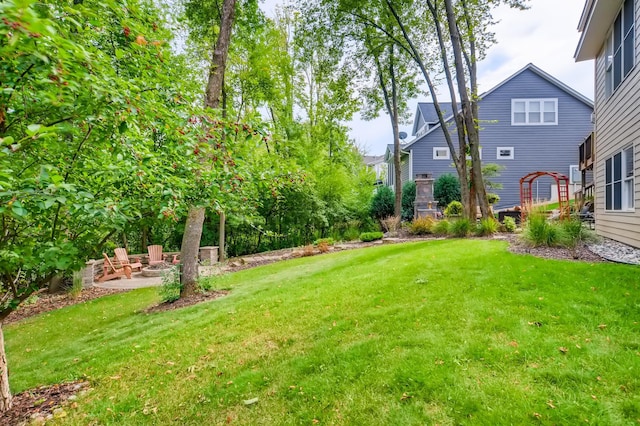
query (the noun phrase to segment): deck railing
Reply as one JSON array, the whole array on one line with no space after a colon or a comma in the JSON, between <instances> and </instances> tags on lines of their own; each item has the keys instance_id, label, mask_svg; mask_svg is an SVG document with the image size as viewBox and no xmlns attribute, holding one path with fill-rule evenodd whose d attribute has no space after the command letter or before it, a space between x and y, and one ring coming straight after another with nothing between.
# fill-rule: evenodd
<instances>
[{"instance_id":1,"label":"deck railing","mask_svg":"<svg viewBox=\"0 0 640 426\"><path fill-rule=\"evenodd\" d=\"M590 168L593 164L595 153L594 133L592 132L579 147L579 168L581 171Z\"/></svg>"}]
</instances>

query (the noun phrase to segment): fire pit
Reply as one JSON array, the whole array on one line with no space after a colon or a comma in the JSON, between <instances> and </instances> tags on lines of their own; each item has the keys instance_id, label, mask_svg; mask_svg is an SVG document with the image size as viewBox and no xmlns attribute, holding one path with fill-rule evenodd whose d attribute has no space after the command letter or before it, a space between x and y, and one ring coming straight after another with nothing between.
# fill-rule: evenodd
<instances>
[{"instance_id":1,"label":"fire pit","mask_svg":"<svg viewBox=\"0 0 640 426\"><path fill-rule=\"evenodd\" d=\"M143 268L142 271L142 275L145 277L160 277L169 272L175 267L178 266L170 263L165 262L163 263L157 264Z\"/></svg>"}]
</instances>

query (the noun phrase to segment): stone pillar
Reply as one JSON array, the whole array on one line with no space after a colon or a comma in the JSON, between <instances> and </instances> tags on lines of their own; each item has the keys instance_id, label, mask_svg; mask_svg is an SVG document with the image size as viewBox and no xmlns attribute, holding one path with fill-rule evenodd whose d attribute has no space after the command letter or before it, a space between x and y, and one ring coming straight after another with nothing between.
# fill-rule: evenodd
<instances>
[{"instance_id":1,"label":"stone pillar","mask_svg":"<svg viewBox=\"0 0 640 426\"><path fill-rule=\"evenodd\" d=\"M421 174L416 175L415 184L416 182L416 197L414 205L414 218L419 218L428 216L435 218L437 217L437 202L435 201L433 196L434 180L431 173Z\"/></svg>"},{"instance_id":2,"label":"stone pillar","mask_svg":"<svg viewBox=\"0 0 640 426\"><path fill-rule=\"evenodd\" d=\"M212 265L218 262L218 246L206 246L204 247L200 247L199 254L199 258L201 263L205 265Z\"/></svg>"},{"instance_id":3,"label":"stone pillar","mask_svg":"<svg viewBox=\"0 0 640 426\"><path fill-rule=\"evenodd\" d=\"M83 270L83 287L87 288L88 287L92 287L94 282L94 266L97 262L96 260L90 259L90 260L86 262L85 267Z\"/></svg>"}]
</instances>

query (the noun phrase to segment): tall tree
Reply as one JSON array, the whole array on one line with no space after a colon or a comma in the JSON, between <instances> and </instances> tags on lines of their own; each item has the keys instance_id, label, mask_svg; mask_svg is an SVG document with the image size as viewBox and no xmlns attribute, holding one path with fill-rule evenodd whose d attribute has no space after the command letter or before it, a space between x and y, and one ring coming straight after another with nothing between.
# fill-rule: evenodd
<instances>
[{"instance_id":1,"label":"tall tree","mask_svg":"<svg viewBox=\"0 0 640 426\"><path fill-rule=\"evenodd\" d=\"M205 95L205 107L216 110L220 107L221 98L223 93L224 77L235 15L236 0L224 0L220 20L220 30L213 49ZM204 206L194 206L189 209L181 249L182 268L181 281L182 286L181 297L189 296L195 293L197 289L198 269L198 254L206 210Z\"/></svg>"}]
</instances>

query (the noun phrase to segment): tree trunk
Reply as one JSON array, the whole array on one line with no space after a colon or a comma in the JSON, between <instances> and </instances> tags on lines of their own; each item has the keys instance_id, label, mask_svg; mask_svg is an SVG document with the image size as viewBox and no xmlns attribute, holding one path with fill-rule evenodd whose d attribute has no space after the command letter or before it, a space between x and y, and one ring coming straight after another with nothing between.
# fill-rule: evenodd
<instances>
[{"instance_id":1,"label":"tree trunk","mask_svg":"<svg viewBox=\"0 0 640 426\"><path fill-rule=\"evenodd\" d=\"M224 0L222 11L219 36L215 43L205 96L205 107L213 109L219 108L223 89L224 75L235 14L235 8L236 0ZM205 208L192 206L189 210L181 248L182 270L181 281L182 287L181 298L195 292L198 275L198 265L197 258L203 227L205 212Z\"/></svg>"},{"instance_id":2,"label":"tree trunk","mask_svg":"<svg viewBox=\"0 0 640 426\"><path fill-rule=\"evenodd\" d=\"M198 269L198 263L199 247L203 226L205 214L205 208L190 208L188 215L185 230L183 235L181 255L181 279L182 287L180 295L182 297L193 295L197 291Z\"/></svg>"},{"instance_id":3,"label":"tree trunk","mask_svg":"<svg viewBox=\"0 0 640 426\"><path fill-rule=\"evenodd\" d=\"M9 386L8 367L6 356L4 340L2 327L2 323L0 321L0 413L4 413L10 409L12 405L12 397Z\"/></svg>"},{"instance_id":4,"label":"tree trunk","mask_svg":"<svg viewBox=\"0 0 640 426\"><path fill-rule=\"evenodd\" d=\"M226 229L226 218L225 213L221 211L220 213L219 230L219 241L218 258L219 262L224 262L226 259L225 251L226 247L225 233Z\"/></svg>"}]
</instances>

